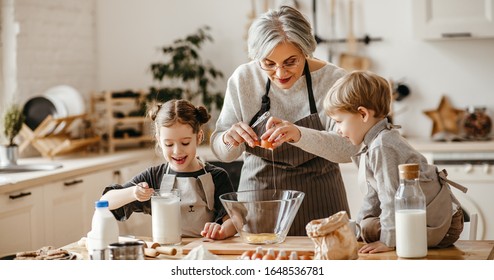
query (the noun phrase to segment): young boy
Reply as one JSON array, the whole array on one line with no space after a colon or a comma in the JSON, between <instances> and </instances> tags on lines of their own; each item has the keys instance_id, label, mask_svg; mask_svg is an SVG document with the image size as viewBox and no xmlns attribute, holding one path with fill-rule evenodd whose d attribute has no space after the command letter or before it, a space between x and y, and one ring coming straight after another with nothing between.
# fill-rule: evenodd
<instances>
[{"instance_id":1,"label":"young boy","mask_svg":"<svg viewBox=\"0 0 494 280\"><path fill-rule=\"evenodd\" d=\"M451 245L458 239L463 227L463 213L458 201L451 192L445 172L438 172L437 167L428 164L426 158L411 146L388 121L387 117L390 112L392 93L390 85L387 80L373 73L366 71L354 71L340 78L329 91L324 101L325 112L338 124L338 133L349 140L353 145L362 145L360 150L351 160L359 166L359 184L367 190L363 205L357 218L362 230L361 237L366 243L358 252L363 253L374 253L395 250L395 229L394 196L399 184L398 164L415 163L420 164L420 184L426 198L427 212L427 238L429 247L446 247ZM456 183L451 184L461 188Z\"/></svg>"}]
</instances>

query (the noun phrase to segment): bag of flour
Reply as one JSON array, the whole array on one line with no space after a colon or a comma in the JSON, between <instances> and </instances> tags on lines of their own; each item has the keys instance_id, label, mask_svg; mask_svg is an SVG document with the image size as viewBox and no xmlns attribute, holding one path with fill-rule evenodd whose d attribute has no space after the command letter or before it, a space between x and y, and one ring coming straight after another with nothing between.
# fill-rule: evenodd
<instances>
[{"instance_id":1,"label":"bag of flour","mask_svg":"<svg viewBox=\"0 0 494 280\"><path fill-rule=\"evenodd\" d=\"M346 211L341 211L331 216L323 219L313 220L306 225L307 235L311 238L315 245L315 251L314 260L353 260L358 258L358 243L354 233L349 226L349 219Z\"/></svg>"}]
</instances>

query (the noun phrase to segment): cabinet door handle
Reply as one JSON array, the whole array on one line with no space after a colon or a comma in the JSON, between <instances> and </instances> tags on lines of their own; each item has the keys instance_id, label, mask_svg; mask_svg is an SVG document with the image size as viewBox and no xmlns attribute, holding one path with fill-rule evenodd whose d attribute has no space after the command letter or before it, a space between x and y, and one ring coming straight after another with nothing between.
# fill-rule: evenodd
<instances>
[{"instance_id":1,"label":"cabinet door handle","mask_svg":"<svg viewBox=\"0 0 494 280\"><path fill-rule=\"evenodd\" d=\"M75 180L68 182L64 182L64 186L72 186L83 182L83 180L81 179L77 180Z\"/></svg>"},{"instance_id":2,"label":"cabinet door handle","mask_svg":"<svg viewBox=\"0 0 494 280\"><path fill-rule=\"evenodd\" d=\"M472 34L469 32L461 32L459 33L442 33L442 37L445 38L457 38L468 37L472 37Z\"/></svg>"},{"instance_id":3,"label":"cabinet door handle","mask_svg":"<svg viewBox=\"0 0 494 280\"><path fill-rule=\"evenodd\" d=\"M31 195L33 193L29 192L22 192L17 195L9 195L9 198L13 200L18 199L22 197Z\"/></svg>"}]
</instances>

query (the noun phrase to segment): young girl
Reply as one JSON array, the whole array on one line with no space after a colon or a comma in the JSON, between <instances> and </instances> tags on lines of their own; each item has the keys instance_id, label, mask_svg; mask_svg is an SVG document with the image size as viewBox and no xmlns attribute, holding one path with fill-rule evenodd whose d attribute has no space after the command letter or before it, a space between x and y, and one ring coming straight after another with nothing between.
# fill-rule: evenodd
<instances>
[{"instance_id":1,"label":"young girl","mask_svg":"<svg viewBox=\"0 0 494 280\"><path fill-rule=\"evenodd\" d=\"M457 200L451 192L447 183L466 191L463 187L447 179L444 171L439 172L435 166L428 164L426 158L406 142L387 120L387 116L390 112L391 100L391 87L385 79L371 72L359 71L354 71L340 78L330 90L324 101L324 106L327 114L336 121L338 128L338 133L349 140L353 145L361 145L361 150L352 159L359 167L359 183L367 192L364 198L364 202L357 219L361 227L361 237L367 244L360 249L360 253L374 253L394 250L395 238L394 195L400 183L398 165L408 163L417 163L420 167L420 184L426 198L427 224L427 238L429 247L446 247L451 245L458 239L463 227L463 213Z\"/></svg>"},{"instance_id":2,"label":"young girl","mask_svg":"<svg viewBox=\"0 0 494 280\"><path fill-rule=\"evenodd\" d=\"M140 212L151 214L151 196L155 190L177 188L181 194L182 235L192 237L202 236L214 239L224 239L234 235L236 231L219 198L220 195L234 190L228 174L225 170L208 163L201 162L196 156L196 148L204 140L204 133L200 127L209 121L210 116L204 106L196 107L186 100L171 100L163 104L156 104L150 109L149 114L154 123L157 145L164 157L166 163L149 168L123 185L112 185L106 188L101 199L109 201L109 206L117 220L124 221L130 217L133 212Z\"/></svg>"}]
</instances>

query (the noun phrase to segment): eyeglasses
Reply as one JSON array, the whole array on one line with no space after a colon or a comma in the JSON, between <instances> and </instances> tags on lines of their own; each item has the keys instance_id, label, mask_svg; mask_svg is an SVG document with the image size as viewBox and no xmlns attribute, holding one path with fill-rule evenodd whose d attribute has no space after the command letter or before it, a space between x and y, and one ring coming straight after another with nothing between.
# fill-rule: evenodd
<instances>
[{"instance_id":1,"label":"eyeglasses","mask_svg":"<svg viewBox=\"0 0 494 280\"><path fill-rule=\"evenodd\" d=\"M270 61L262 60L264 61L259 61L259 64L262 70L273 72L281 68L285 70L289 70L298 67L298 66L300 62L300 57L290 57L289 59L285 60L281 66L277 65L277 64Z\"/></svg>"}]
</instances>

